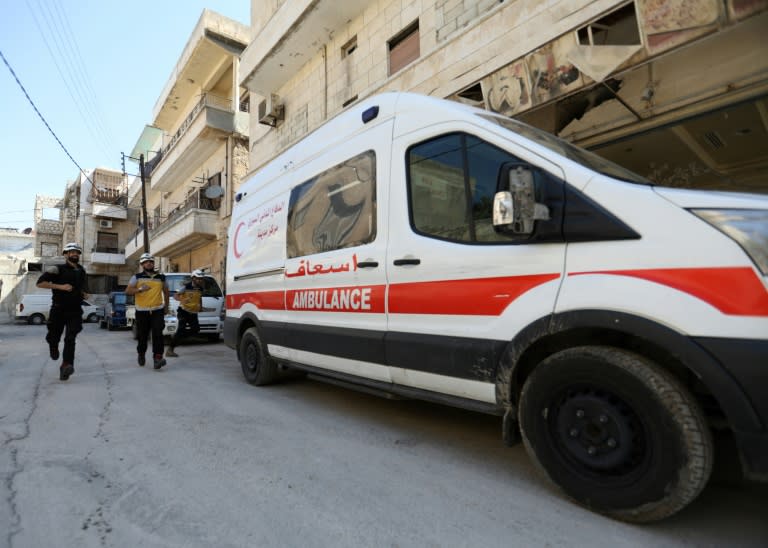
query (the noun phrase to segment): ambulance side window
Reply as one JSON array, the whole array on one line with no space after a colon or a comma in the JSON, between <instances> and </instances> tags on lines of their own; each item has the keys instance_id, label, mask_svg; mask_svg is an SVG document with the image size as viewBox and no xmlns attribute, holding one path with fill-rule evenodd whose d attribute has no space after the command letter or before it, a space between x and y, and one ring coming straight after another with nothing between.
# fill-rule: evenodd
<instances>
[{"instance_id":1,"label":"ambulance side window","mask_svg":"<svg viewBox=\"0 0 768 548\"><path fill-rule=\"evenodd\" d=\"M356 156L321 173L294 188L291 193L287 221L287 256L291 258L361 245L373 241L376 235L376 192L375 153L371 150Z\"/></svg>"},{"instance_id":2,"label":"ambulance side window","mask_svg":"<svg viewBox=\"0 0 768 548\"><path fill-rule=\"evenodd\" d=\"M509 237L495 231L492 222L492 208L494 195L497 190L498 176L502 165L509 162L522 162L513 155L472 135L461 133L454 133L441 136L412 146L407 153L409 202L412 228L418 233L442 239L471 243L510 242Z\"/></svg>"}]
</instances>

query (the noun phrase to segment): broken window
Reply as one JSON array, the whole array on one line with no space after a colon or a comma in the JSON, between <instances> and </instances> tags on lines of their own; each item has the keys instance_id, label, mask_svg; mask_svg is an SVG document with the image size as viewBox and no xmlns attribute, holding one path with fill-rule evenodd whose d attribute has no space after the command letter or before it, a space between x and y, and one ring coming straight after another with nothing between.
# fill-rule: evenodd
<instances>
[{"instance_id":1,"label":"broken window","mask_svg":"<svg viewBox=\"0 0 768 548\"><path fill-rule=\"evenodd\" d=\"M636 12L634 3L629 3L600 18L577 31L579 45L595 46L618 45L636 45L641 44Z\"/></svg>"}]
</instances>

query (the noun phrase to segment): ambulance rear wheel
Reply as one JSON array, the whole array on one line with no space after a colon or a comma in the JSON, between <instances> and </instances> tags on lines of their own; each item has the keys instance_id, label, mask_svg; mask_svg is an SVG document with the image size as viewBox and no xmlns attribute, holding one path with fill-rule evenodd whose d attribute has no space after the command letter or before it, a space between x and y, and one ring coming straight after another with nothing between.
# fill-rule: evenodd
<instances>
[{"instance_id":1,"label":"ambulance rear wheel","mask_svg":"<svg viewBox=\"0 0 768 548\"><path fill-rule=\"evenodd\" d=\"M256 328L252 327L245 331L240 342L239 352L242 371L247 381L254 385L260 386L272 383L277 378L277 366L273 360L267 356L263 345L260 339Z\"/></svg>"},{"instance_id":2,"label":"ambulance rear wheel","mask_svg":"<svg viewBox=\"0 0 768 548\"><path fill-rule=\"evenodd\" d=\"M714 452L711 434L697 402L673 375L640 355L611 347L583 346L560 351L545 359L528 378L522 390L519 409L519 422L526 450L539 468L569 496L584 506L617 519L639 523L658 520L674 514L692 501L704 487L711 473Z\"/></svg>"}]
</instances>

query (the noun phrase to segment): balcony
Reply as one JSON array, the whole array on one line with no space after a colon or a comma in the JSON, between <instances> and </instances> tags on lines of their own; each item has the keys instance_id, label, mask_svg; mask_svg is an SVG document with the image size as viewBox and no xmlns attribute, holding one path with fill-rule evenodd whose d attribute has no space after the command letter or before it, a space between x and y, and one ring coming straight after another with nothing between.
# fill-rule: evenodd
<instances>
[{"instance_id":1,"label":"balcony","mask_svg":"<svg viewBox=\"0 0 768 548\"><path fill-rule=\"evenodd\" d=\"M368 1L341 2L336 0L297 0L290 2L282 2L240 57L241 84L262 96L275 92L291 78L295 76L303 65L315 55L319 44L327 43L331 36L350 21L361 15L372 2Z\"/></svg>"},{"instance_id":2,"label":"balcony","mask_svg":"<svg viewBox=\"0 0 768 548\"><path fill-rule=\"evenodd\" d=\"M123 220L127 219L127 195L123 193L120 200L113 202L95 202L92 206L92 215L96 217L100 217Z\"/></svg>"},{"instance_id":3,"label":"balcony","mask_svg":"<svg viewBox=\"0 0 768 548\"><path fill-rule=\"evenodd\" d=\"M98 246L91 252L91 264L99 264L122 265L126 264L126 256L123 250L113 248Z\"/></svg>"},{"instance_id":4,"label":"balcony","mask_svg":"<svg viewBox=\"0 0 768 548\"><path fill-rule=\"evenodd\" d=\"M221 145L223 139L235 133L248 136L248 113L234 111L231 100L208 94L204 94L182 123L177 131L155 156L145 164L145 174L151 178L151 189L166 192L171 190L191 178L200 168L201 162L212 155Z\"/></svg>"},{"instance_id":5,"label":"balcony","mask_svg":"<svg viewBox=\"0 0 768 548\"><path fill-rule=\"evenodd\" d=\"M125 257L127 261L137 261L144 248L143 240L144 238L144 231L142 227L139 227L131 237L125 242Z\"/></svg>"},{"instance_id":6,"label":"balcony","mask_svg":"<svg viewBox=\"0 0 768 548\"><path fill-rule=\"evenodd\" d=\"M150 223L149 233L150 247L154 256L172 257L182 252L204 245L218 237L218 208L220 199L210 199L205 197L203 190L197 190L192 194L181 204L170 211L167 216ZM126 244L125 253L129 259L137 259L143 249L143 229L139 228Z\"/></svg>"}]
</instances>

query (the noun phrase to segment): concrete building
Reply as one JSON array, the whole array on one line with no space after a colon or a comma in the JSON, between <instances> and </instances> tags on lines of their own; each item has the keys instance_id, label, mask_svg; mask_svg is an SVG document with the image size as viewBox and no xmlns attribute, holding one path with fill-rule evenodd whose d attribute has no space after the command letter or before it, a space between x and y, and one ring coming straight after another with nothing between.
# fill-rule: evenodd
<instances>
[{"instance_id":1,"label":"concrete building","mask_svg":"<svg viewBox=\"0 0 768 548\"><path fill-rule=\"evenodd\" d=\"M249 27L208 10L204 10L154 108L152 123L142 132L130 156L145 159L144 167L147 222L123 241L126 258L135 268L139 257L144 251L144 229L147 233L151 253L157 258L157 266L164 271L188 271L201 267L222 281L226 249L226 237L234 189L248 170L248 147L249 99L239 86L239 57L250 41ZM129 188L129 209L140 208L143 200L141 182L136 182Z\"/></svg>"},{"instance_id":2,"label":"concrete building","mask_svg":"<svg viewBox=\"0 0 768 548\"><path fill-rule=\"evenodd\" d=\"M250 167L256 169L353 102L383 91L406 90L452 99L515 117L575 142L637 172L669 185L768 192L764 176L768 163L768 40L768 0L362 0L354 3L323 0L251 0L252 40L240 59L241 84L251 92Z\"/></svg>"},{"instance_id":3,"label":"concrete building","mask_svg":"<svg viewBox=\"0 0 768 548\"><path fill-rule=\"evenodd\" d=\"M15 312L15 306L23 294L39 291L35 286L37 276L28 274L27 263L35 259L35 235L8 228L0 228L0 323L12 322Z\"/></svg>"},{"instance_id":4,"label":"concrete building","mask_svg":"<svg viewBox=\"0 0 768 548\"><path fill-rule=\"evenodd\" d=\"M128 209L128 177L120 171L103 168L96 168L79 174L75 181L66 187L64 203L69 205L65 210L67 214L63 224L62 237L63 245L70 241L79 243L83 249L82 263L89 275L89 286L92 294L106 294L126 284L134 269L132 264L128 264L125 256L124 243L135 230L138 220L138 211Z\"/></svg>"}]
</instances>

